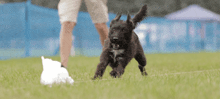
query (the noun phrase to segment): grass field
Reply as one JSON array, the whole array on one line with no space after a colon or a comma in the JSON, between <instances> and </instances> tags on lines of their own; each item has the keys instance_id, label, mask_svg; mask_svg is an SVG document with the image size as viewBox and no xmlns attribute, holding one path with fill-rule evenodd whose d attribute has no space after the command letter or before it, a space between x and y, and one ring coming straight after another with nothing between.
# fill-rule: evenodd
<instances>
[{"instance_id":1,"label":"grass field","mask_svg":"<svg viewBox=\"0 0 220 99\"><path fill-rule=\"evenodd\" d=\"M146 67L146 69L149 75L146 77L142 77L137 66L138 65L136 61L132 60L127 67L123 76L119 79L114 79L109 76L109 73L111 69L109 66L106 70L102 80L91 81L91 79L93 76L97 65L99 61L99 57L72 57L70 58L68 70L70 75L76 82L72 85L65 84L59 85L53 85L53 87L44 86L40 84L40 75L42 71L42 66L40 57L34 58L13 59L9 60L0 61L0 99L220 99L220 52L216 53L191 53L185 54L181 53L171 54L147 54L148 64ZM60 57L48 57L56 60L60 61Z\"/></svg>"}]
</instances>

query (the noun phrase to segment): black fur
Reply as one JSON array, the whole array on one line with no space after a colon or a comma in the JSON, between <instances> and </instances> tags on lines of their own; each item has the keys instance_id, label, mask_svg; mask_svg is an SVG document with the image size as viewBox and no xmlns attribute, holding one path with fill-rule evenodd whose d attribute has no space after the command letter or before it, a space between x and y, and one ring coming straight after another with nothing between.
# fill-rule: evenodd
<instances>
[{"instance_id":1,"label":"black fur","mask_svg":"<svg viewBox=\"0 0 220 99\"><path fill-rule=\"evenodd\" d=\"M102 77L107 66L108 65L110 65L111 66L113 70L109 74L113 77L120 77L124 72L124 70L125 68L132 58L135 58L139 64L138 66L142 75L146 77L147 73L145 70L145 66L147 62L145 57L143 49L138 38L138 37L133 30L135 29L136 25L140 22L146 17L147 13L147 5L144 5L138 13L131 19L130 15L128 13L127 18L127 20L125 21L120 20L121 15L119 12L117 15L111 22L110 27L108 38L105 40L105 44L103 50L103 51L100 57L100 62L98 65L93 79L100 78Z\"/></svg>"}]
</instances>

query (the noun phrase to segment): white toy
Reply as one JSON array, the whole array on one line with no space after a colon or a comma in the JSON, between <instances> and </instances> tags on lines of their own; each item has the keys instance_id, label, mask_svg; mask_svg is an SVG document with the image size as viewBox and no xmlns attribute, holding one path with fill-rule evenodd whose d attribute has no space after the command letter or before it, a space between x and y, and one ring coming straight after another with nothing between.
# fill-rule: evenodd
<instances>
[{"instance_id":1,"label":"white toy","mask_svg":"<svg viewBox=\"0 0 220 99\"><path fill-rule=\"evenodd\" d=\"M68 71L65 69L67 68L61 67L61 63L57 61L54 61L50 59L46 58L43 57L45 56L41 56L43 68L43 73L42 71L40 83L44 85L50 85L55 84L66 83L73 84L74 82L74 81L69 75Z\"/></svg>"}]
</instances>

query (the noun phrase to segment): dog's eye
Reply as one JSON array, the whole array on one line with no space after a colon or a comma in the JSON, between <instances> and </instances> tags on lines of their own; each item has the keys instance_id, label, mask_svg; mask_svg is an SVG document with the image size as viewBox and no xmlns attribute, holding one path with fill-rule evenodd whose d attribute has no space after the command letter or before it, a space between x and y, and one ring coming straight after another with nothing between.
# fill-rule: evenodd
<instances>
[{"instance_id":1,"label":"dog's eye","mask_svg":"<svg viewBox=\"0 0 220 99\"><path fill-rule=\"evenodd\" d=\"M127 29L122 29L123 32L127 31Z\"/></svg>"}]
</instances>

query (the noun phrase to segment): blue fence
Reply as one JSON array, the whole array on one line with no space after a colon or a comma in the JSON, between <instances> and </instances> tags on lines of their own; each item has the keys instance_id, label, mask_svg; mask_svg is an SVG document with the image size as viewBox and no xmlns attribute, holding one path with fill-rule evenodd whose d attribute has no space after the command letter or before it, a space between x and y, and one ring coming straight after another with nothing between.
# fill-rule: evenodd
<instances>
[{"instance_id":1,"label":"blue fence","mask_svg":"<svg viewBox=\"0 0 220 99\"><path fill-rule=\"evenodd\" d=\"M29 2L16 3L0 4L0 59L4 59L26 57L37 57L42 55L46 56L50 56L59 55L59 41L60 25L59 18L57 10L42 7L34 5ZM210 22L188 21L173 21L162 18L149 17L141 23L135 30L138 35L145 52L146 53L162 53L185 52L212 51L216 51L220 50L220 24L216 22ZM78 22L73 32L74 38L74 43L73 43L76 55L93 56L99 56L102 48L99 40L99 36L92 22L88 13L84 12L79 12L78 17ZM109 13L109 20L112 20L115 16L115 14ZM126 19L126 15L123 15L121 19ZM109 27L110 22L106 23Z\"/></svg>"}]
</instances>

